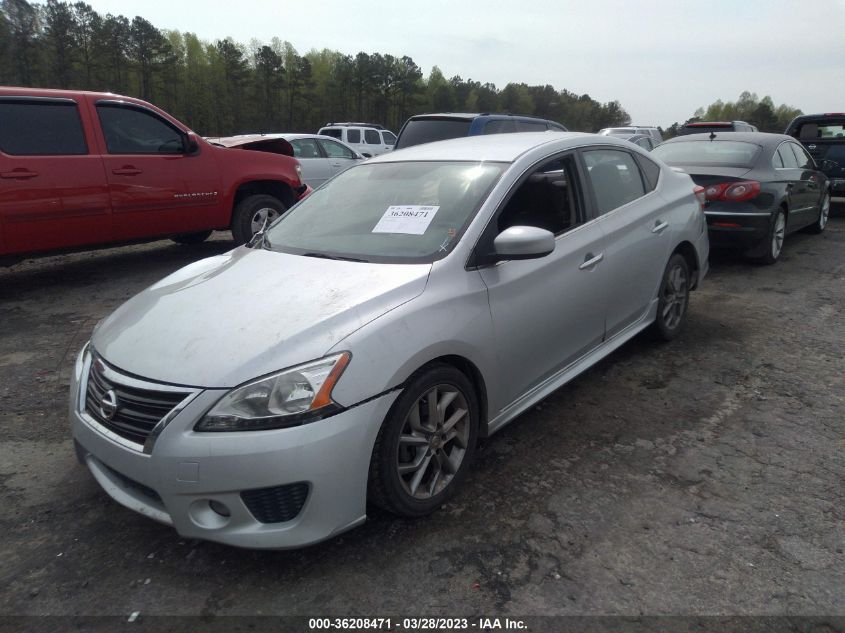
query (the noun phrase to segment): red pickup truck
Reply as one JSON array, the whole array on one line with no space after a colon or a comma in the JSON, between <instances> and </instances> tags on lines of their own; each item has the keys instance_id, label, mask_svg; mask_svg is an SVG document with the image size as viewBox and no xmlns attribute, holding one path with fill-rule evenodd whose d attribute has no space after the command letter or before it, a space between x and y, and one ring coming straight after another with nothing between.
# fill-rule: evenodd
<instances>
[{"instance_id":1,"label":"red pickup truck","mask_svg":"<svg viewBox=\"0 0 845 633\"><path fill-rule=\"evenodd\" d=\"M169 237L184 244L204 241L213 230L231 229L236 242L247 242L268 218L272 220L311 191L302 181L300 168L291 148L239 149L210 144L178 121L149 103L115 94L4 87L0 89L0 262L10 263L26 255Z\"/></svg>"}]
</instances>

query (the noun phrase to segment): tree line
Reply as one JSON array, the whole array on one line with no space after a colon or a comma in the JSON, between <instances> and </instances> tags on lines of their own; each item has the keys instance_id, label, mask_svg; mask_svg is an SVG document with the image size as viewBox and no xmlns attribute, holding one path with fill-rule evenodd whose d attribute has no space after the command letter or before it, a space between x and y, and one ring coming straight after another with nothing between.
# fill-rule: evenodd
<instances>
[{"instance_id":1,"label":"tree line","mask_svg":"<svg viewBox=\"0 0 845 633\"><path fill-rule=\"evenodd\" d=\"M630 117L617 100L602 104L586 94L580 95L548 85L510 83L500 90L493 84L455 76L447 79L436 66L426 76L410 56L360 52L354 56L327 49L300 54L291 43L274 37L269 43L253 40L246 45L229 38L209 42L192 33L159 29L142 16L102 15L85 2L2 0L0 7L0 84L105 91L134 96L153 102L204 135L289 131L313 132L328 122L351 120L376 122L396 131L412 114L439 111L504 112L533 115L557 121L574 130L589 131L630 123Z\"/></svg>"}]
</instances>

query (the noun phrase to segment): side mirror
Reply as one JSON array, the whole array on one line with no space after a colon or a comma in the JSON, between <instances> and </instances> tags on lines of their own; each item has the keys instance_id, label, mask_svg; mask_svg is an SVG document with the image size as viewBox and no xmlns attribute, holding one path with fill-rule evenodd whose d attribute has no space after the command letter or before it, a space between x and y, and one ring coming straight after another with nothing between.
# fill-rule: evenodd
<instances>
[{"instance_id":1,"label":"side mirror","mask_svg":"<svg viewBox=\"0 0 845 633\"><path fill-rule=\"evenodd\" d=\"M185 150L185 155L193 155L199 153L199 143L194 133L189 131L186 135L184 144Z\"/></svg>"},{"instance_id":2,"label":"side mirror","mask_svg":"<svg viewBox=\"0 0 845 633\"><path fill-rule=\"evenodd\" d=\"M498 259L531 259L543 257L553 252L555 248L555 241L554 234L547 230L531 226L513 226L501 232L494 240L494 251Z\"/></svg>"}]
</instances>

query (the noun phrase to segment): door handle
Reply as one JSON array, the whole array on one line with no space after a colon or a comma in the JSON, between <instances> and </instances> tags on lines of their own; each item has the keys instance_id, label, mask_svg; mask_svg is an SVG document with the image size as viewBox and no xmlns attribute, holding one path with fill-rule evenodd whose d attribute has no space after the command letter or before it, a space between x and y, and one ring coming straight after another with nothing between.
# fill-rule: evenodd
<instances>
[{"instance_id":1,"label":"door handle","mask_svg":"<svg viewBox=\"0 0 845 633\"><path fill-rule=\"evenodd\" d=\"M341 164L336 162L331 163L331 165L332 166L338 167L342 165Z\"/></svg>"},{"instance_id":2,"label":"door handle","mask_svg":"<svg viewBox=\"0 0 845 633\"><path fill-rule=\"evenodd\" d=\"M128 165L121 168L112 170L112 173L116 175L124 175L129 176L141 174L143 170L141 170L129 165Z\"/></svg>"},{"instance_id":3,"label":"door handle","mask_svg":"<svg viewBox=\"0 0 845 633\"><path fill-rule=\"evenodd\" d=\"M23 180L36 177L39 173L26 170L22 169L19 169L8 172L0 173L0 177L7 179L16 179Z\"/></svg>"},{"instance_id":4,"label":"door handle","mask_svg":"<svg viewBox=\"0 0 845 633\"><path fill-rule=\"evenodd\" d=\"M668 222L664 221L657 221L652 229L652 233L656 234L660 233L668 227Z\"/></svg>"},{"instance_id":5,"label":"door handle","mask_svg":"<svg viewBox=\"0 0 845 633\"><path fill-rule=\"evenodd\" d=\"M585 258L585 261L579 266L579 270L583 270L588 269L594 267L598 263L603 260L603 253L593 256L592 253L588 253Z\"/></svg>"}]
</instances>

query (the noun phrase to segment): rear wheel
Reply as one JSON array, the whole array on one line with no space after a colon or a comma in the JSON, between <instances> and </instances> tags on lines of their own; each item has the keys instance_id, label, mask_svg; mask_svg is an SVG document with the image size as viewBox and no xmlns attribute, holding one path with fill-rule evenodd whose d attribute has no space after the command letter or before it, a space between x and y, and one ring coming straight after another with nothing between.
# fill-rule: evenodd
<instances>
[{"instance_id":1,"label":"rear wheel","mask_svg":"<svg viewBox=\"0 0 845 633\"><path fill-rule=\"evenodd\" d=\"M786 213L783 208L779 208L772 220L767 237L764 242L765 247L762 255L752 258L760 263L770 265L775 263L779 258L782 251L786 228Z\"/></svg>"},{"instance_id":2,"label":"rear wheel","mask_svg":"<svg viewBox=\"0 0 845 633\"><path fill-rule=\"evenodd\" d=\"M195 245L203 242L211 235L212 231L204 231L173 236L171 240L179 244L188 245Z\"/></svg>"},{"instance_id":3,"label":"rear wheel","mask_svg":"<svg viewBox=\"0 0 845 633\"><path fill-rule=\"evenodd\" d=\"M808 227L807 230L812 233L818 234L824 231L828 221L829 217L831 202L831 197L829 193L826 193L821 203L819 211L819 216L816 222Z\"/></svg>"},{"instance_id":4,"label":"rear wheel","mask_svg":"<svg viewBox=\"0 0 845 633\"><path fill-rule=\"evenodd\" d=\"M685 258L680 253L674 253L670 259L664 272L660 287L656 318L652 328L656 337L665 341L671 341L679 334L685 322L689 299L690 283L690 276L689 267Z\"/></svg>"},{"instance_id":5,"label":"rear wheel","mask_svg":"<svg viewBox=\"0 0 845 633\"><path fill-rule=\"evenodd\" d=\"M249 241L266 223L270 224L287 210L287 206L280 200L273 196L265 194L254 194L243 199L237 204L233 213L231 228L236 243L243 244Z\"/></svg>"},{"instance_id":6,"label":"rear wheel","mask_svg":"<svg viewBox=\"0 0 845 633\"><path fill-rule=\"evenodd\" d=\"M450 365L438 364L426 369L411 380L390 410L379 432L372 455L368 488L368 500L381 508L402 516L413 517L426 515L437 509L461 484L474 456L479 420L477 399L471 383L463 373Z\"/></svg>"}]
</instances>

